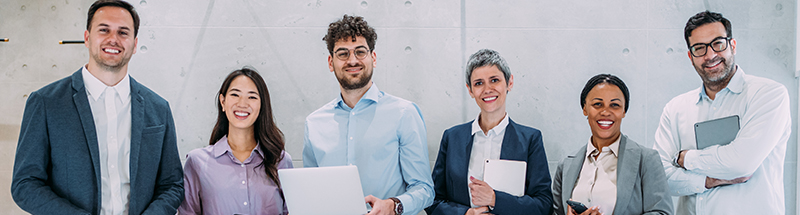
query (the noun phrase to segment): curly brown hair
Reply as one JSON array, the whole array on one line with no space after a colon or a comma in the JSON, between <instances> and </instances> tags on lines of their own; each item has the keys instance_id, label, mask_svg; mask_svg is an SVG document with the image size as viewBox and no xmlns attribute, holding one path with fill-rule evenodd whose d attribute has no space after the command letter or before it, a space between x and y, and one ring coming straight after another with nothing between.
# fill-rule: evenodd
<instances>
[{"instance_id":1,"label":"curly brown hair","mask_svg":"<svg viewBox=\"0 0 800 215\"><path fill-rule=\"evenodd\" d=\"M374 50L375 41L377 40L377 35L375 32L374 28L370 27L363 17L359 16L351 16L346 14L339 20L329 24L328 33L321 39L326 42L329 52L332 56L335 43L343 39L351 38L354 43L356 41L356 37L361 36L365 38L369 47L370 51Z\"/></svg>"}]
</instances>

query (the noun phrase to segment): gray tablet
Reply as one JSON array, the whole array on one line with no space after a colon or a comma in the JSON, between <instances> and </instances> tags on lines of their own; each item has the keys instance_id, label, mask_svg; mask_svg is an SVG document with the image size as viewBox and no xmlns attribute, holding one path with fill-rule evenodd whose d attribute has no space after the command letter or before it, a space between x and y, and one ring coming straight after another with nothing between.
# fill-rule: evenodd
<instances>
[{"instance_id":1,"label":"gray tablet","mask_svg":"<svg viewBox=\"0 0 800 215\"><path fill-rule=\"evenodd\" d=\"M738 115L734 115L726 117L711 120L695 123L694 127L696 139L697 149L703 149L709 146L716 145L727 145L735 139L738 133L740 128Z\"/></svg>"}]
</instances>

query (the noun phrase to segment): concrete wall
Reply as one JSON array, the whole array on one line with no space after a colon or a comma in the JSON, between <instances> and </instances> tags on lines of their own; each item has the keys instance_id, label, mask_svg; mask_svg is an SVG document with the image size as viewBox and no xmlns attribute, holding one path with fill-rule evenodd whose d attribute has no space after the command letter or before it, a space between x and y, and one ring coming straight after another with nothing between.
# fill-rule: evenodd
<instances>
[{"instance_id":1,"label":"concrete wall","mask_svg":"<svg viewBox=\"0 0 800 215\"><path fill-rule=\"evenodd\" d=\"M306 115L334 98L338 92L337 82L326 66L327 50L322 40L328 24L346 14L363 15L378 32L376 51L378 58L374 81L381 90L418 103L426 120L430 160L434 162L442 132L447 128L473 119L479 110L467 93L463 81L463 66L467 57L481 48L497 49L510 65L516 84L507 101L509 115L517 122L542 129L551 172L559 160L585 143L591 134L578 102L581 88L590 77L598 73L613 73L625 80L631 91L631 106L622 126L623 133L645 146L652 146L662 108L670 98L700 86L701 82L689 61L682 30L687 18L706 9L722 13L732 21L734 36L738 41L737 63L750 74L774 79L792 89L800 89L795 78L797 9L796 1L784 0L751 1L747 0L711 0L699 1L677 0L639 1L635 0L565 1L493 0L396 0L386 1L364 0L302 0L294 1L208 0L176 1L134 0L142 19L138 51L129 63L131 75L167 99L171 104L176 123L181 157L193 149L207 145L215 114L215 94L227 72L250 64L259 70L269 86L277 123L286 136L288 152L293 155L295 166L302 166L303 123ZM5 0L0 7L0 38L7 37L12 41L0 44L0 127L0 188L9 188L14 155L24 104L29 93L51 82L71 74L88 61L88 53L84 45L57 45L58 40L82 40L90 0L39 1L22 0ZM785 170L787 214L795 214L797 198L797 134L792 134L787 151ZM22 214L7 192L0 192L0 210L13 214ZM797 119L798 90L790 90L793 119ZM793 121L793 130L797 132L797 121Z\"/></svg>"}]
</instances>

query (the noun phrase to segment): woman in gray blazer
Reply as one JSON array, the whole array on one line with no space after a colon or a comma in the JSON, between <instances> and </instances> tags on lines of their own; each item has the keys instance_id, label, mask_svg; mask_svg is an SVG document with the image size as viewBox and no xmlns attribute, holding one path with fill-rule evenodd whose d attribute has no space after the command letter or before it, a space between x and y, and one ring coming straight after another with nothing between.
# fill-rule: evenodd
<instances>
[{"instance_id":1,"label":"woman in gray blazer","mask_svg":"<svg viewBox=\"0 0 800 215\"><path fill-rule=\"evenodd\" d=\"M588 142L575 153L566 157L560 163L553 178L554 214L579 214L567 204L567 200L577 201L590 208L580 214L616 214L620 215L637 214L673 214L672 200L668 193L668 186L663 168L656 151L645 148L621 134L620 126L629 106L629 92L623 81L614 75L600 74L590 78L581 93L581 106L591 128L592 135Z\"/></svg>"}]
</instances>

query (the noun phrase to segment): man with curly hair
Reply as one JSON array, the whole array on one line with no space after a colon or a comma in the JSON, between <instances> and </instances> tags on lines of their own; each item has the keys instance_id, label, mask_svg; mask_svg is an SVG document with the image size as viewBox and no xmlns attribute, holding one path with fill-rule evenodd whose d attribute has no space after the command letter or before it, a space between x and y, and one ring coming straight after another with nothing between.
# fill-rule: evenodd
<instances>
[{"instance_id":1,"label":"man with curly hair","mask_svg":"<svg viewBox=\"0 0 800 215\"><path fill-rule=\"evenodd\" d=\"M309 115L306 120L303 160L305 167L357 165L359 172L366 202L372 206L371 214L415 214L432 204L434 194L426 141L426 130L422 115L417 105L411 102L380 91L372 79L372 72L376 65L375 43L377 36L374 29L367 24L363 17L344 15L342 19L330 24L327 34L323 39L326 43L329 52L328 65L340 84L341 95Z\"/></svg>"}]
</instances>

